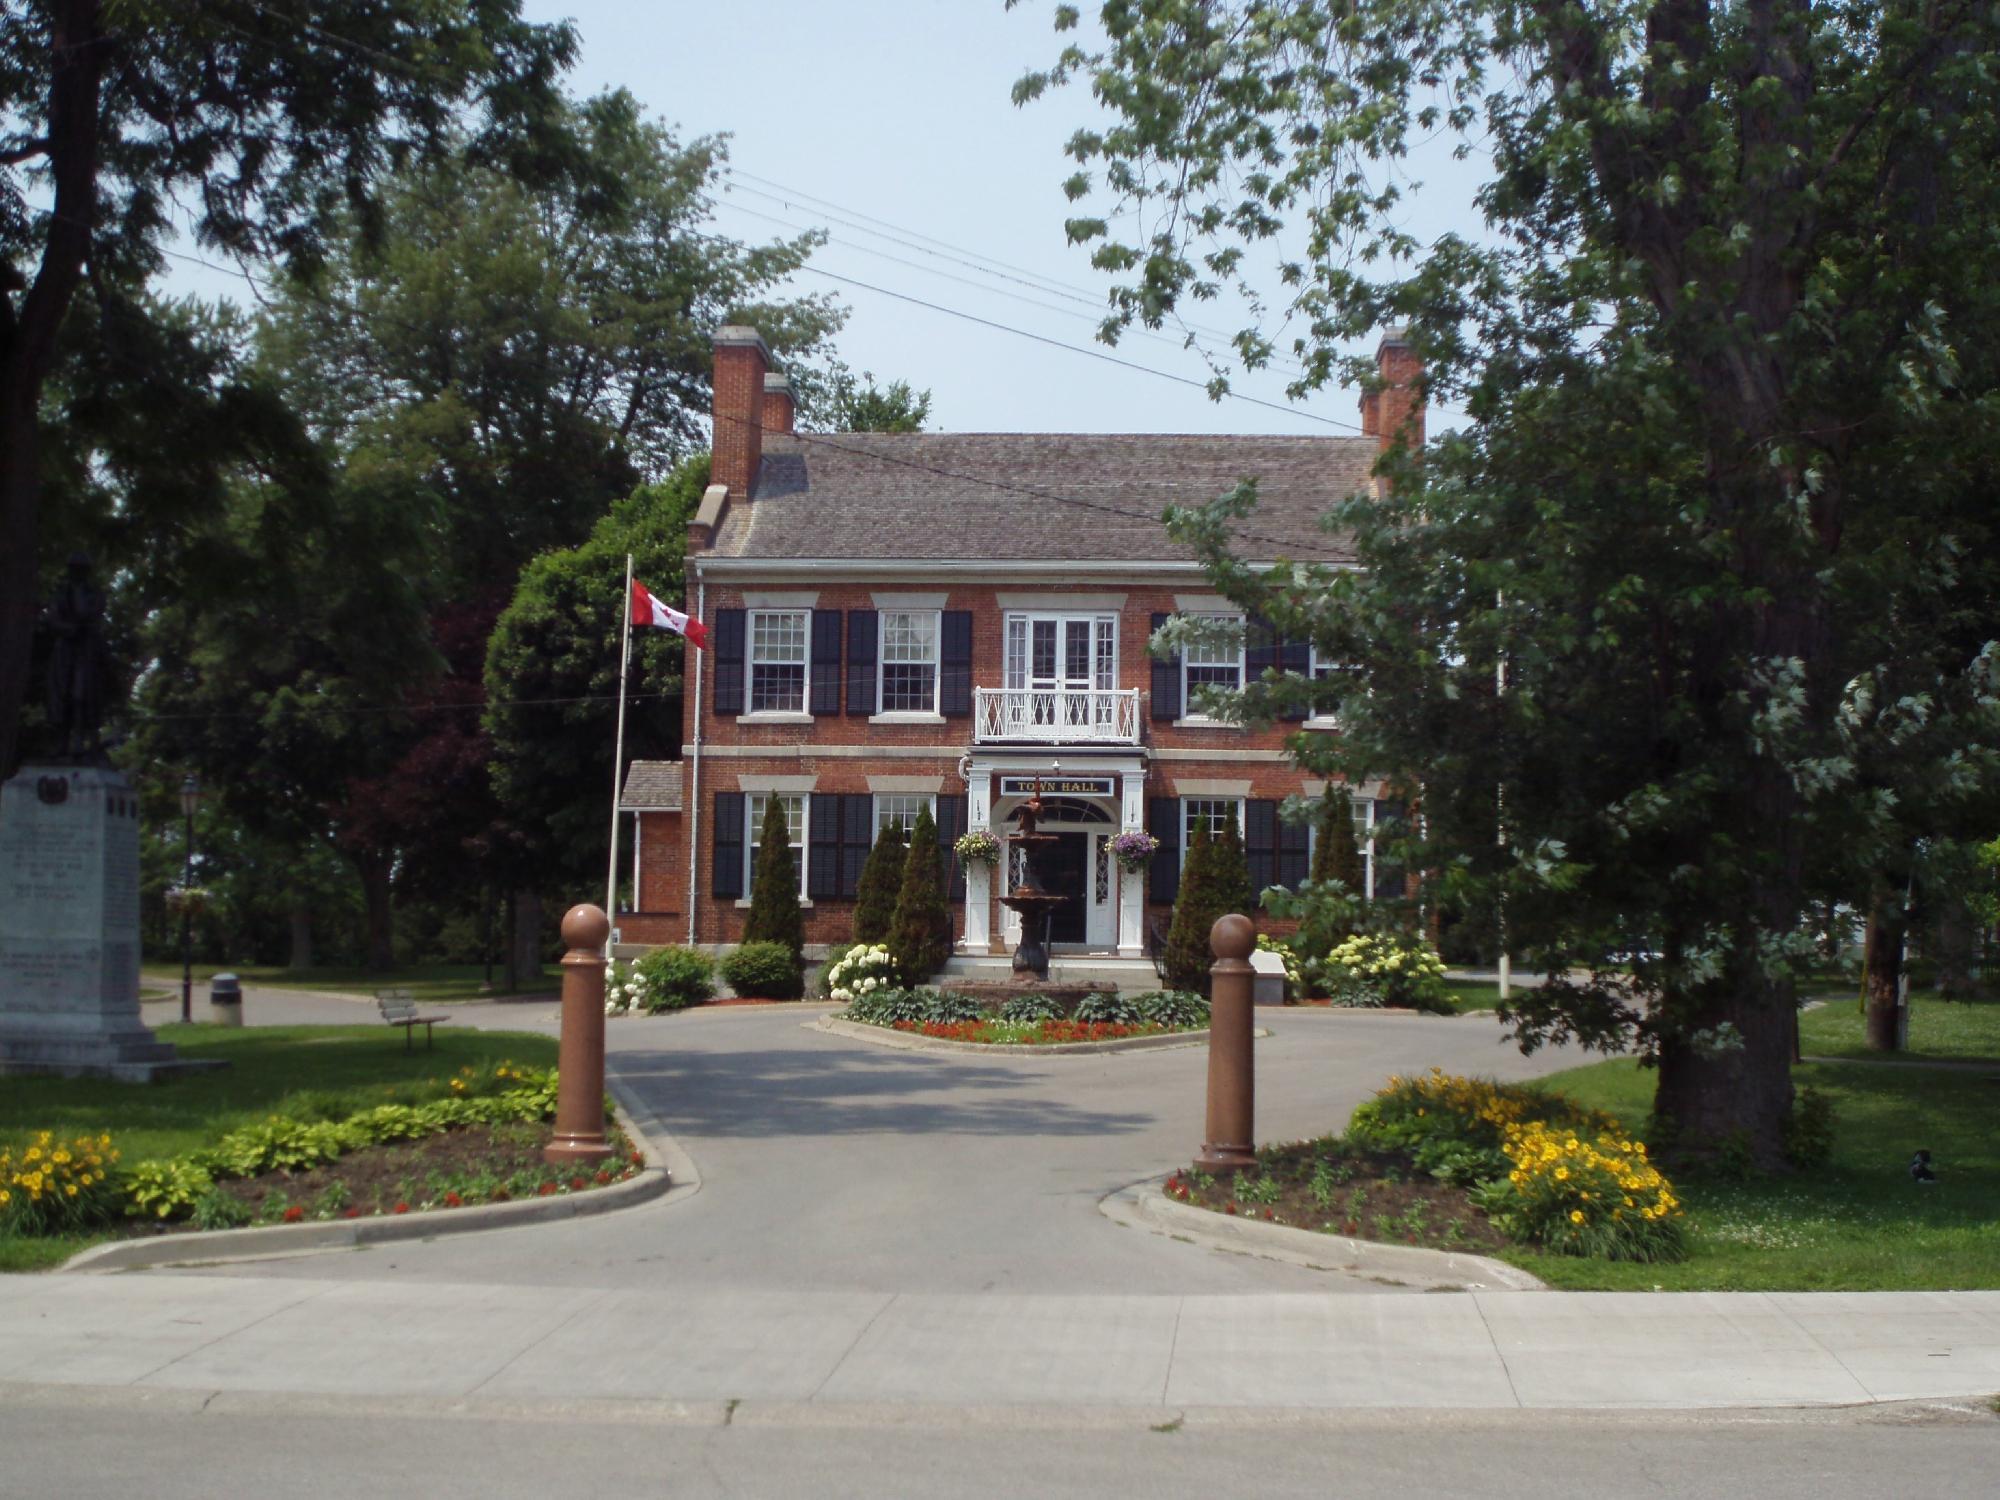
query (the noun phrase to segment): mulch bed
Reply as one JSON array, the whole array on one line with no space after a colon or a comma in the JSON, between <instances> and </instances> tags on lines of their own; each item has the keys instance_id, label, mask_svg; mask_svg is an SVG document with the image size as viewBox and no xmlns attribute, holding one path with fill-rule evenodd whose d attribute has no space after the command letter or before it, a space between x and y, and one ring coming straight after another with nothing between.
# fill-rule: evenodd
<instances>
[{"instance_id":1,"label":"mulch bed","mask_svg":"<svg viewBox=\"0 0 2000 1500\"><path fill-rule=\"evenodd\" d=\"M1417 1171L1405 1154L1362 1151L1322 1140L1269 1148L1260 1153L1260 1164L1229 1180L1207 1178L1191 1166L1168 1179L1165 1190L1170 1199L1231 1215L1374 1241L1447 1250L1489 1252L1512 1244L1471 1201L1466 1189L1442 1183Z\"/></svg>"},{"instance_id":2,"label":"mulch bed","mask_svg":"<svg viewBox=\"0 0 2000 1500\"><path fill-rule=\"evenodd\" d=\"M242 1205L244 1225L315 1221L449 1209L474 1204L585 1191L636 1175L644 1163L620 1129L606 1127L615 1155L594 1167L554 1166L543 1161L542 1150L554 1136L551 1123L511 1123L455 1129L423 1138L369 1147L301 1172L272 1171L250 1178L218 1180L216 1189ZM127 1232L134 1237L225 1227L184 1220L172 1222L136 1221Z\"/></svg>"}]
</instances>

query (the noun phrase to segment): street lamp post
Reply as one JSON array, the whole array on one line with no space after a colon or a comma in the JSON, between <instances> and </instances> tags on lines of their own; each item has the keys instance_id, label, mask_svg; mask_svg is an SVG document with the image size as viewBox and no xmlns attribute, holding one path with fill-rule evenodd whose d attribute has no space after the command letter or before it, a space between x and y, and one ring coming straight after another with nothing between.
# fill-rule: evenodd
<instances>
[{"instance_id":1,"label":"street lamp post","mask_svg":"<svg viewBox=\"0 0 2000 1500\"><path fill-rule=\"evenodd\" d=\"M192 865L195 811L202 795L197 777L189 773L180 788L180 802L184 817L184 873L182 891L181 944L183 963L182 1002L182 1022L192 1021L191 993L192 989L191 957Z\"/></svg>"}]
</instances>

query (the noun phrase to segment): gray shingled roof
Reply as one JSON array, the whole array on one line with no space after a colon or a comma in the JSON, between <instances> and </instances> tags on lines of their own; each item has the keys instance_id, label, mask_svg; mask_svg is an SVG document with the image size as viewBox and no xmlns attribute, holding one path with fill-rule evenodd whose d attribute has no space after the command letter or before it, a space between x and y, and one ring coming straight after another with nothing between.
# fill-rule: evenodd
<instances>
[{"instance_id":1,"label":"gray shingled roof","mask_svg":"<svg viewBox=\"0 0 2000 1500\"><path fill-rule=\"evenodd\" d=\"M1169 540L1157 517L1168 503L1205 503L1247 477L1260 480L1260 507L1240 529L1239 550L1248 558L1347 561L1353 557L1345 539L1320 531L1316 521L1334 502L1365 488L1379 451L1374 438L1253 436L1042 434L767 434L753 506L729 508L713 550L719 555L780 558L1183 560L1191 554Z\"/></svg>"},{"instance_id":2,"label":"gray shingled roof","mask_svg":"<svg viewBox=\"0 0 2000 1500\"><path fill-rule=\"evenodd\" d=\"M678 761L634 760L629 767L619 805L620 811L679 811L683 810L682 763Z\"/></svg>"}]
</instances>

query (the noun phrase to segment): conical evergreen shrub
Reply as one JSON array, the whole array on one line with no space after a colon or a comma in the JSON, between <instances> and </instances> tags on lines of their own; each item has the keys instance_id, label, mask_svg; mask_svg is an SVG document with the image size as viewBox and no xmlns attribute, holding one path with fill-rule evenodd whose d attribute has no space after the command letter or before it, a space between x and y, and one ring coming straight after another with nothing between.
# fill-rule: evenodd
<instances>
[{"instance_id":1,"label":"conical evergreen shrub","mask_svg":"<svg viewBox=\"0 0 2000 1500\"><path fill-rule=\"evenodd\" d=\"M1337 879L1356 900L1362 898L1365 873L1360 850L1354 835L1352 799L1345 785L1328 783L1317 813L1316 839L1310 876L1314 883Z\"/></svg>"},{"instance_id":2,"label":"conical evergreen shrub","mask_svg":"<svg viewBox=\"0 0 2000 1500\"><path fill-rule=\"evenodd\" d=\"M741 942L773 942L787 947L802 975L804 942L799 872L790 848L788 826L781 796L769 794L755 857L751 901Z\"/></svg>"},{"instance_id":3,"label":"conical evergreen shrub","mask_svg":"<svg viewBox=\"0 0 2000 1500\"><path fill-rule=\"evenodd\" d=\"M913 829L887 943L902 981L911 988L925 983L948 960L951 944L951 923L935 826L927 809L921 812Z\"/></svg>"},{"instance_id":4,"label":"conical evergreen shrub","mask_svg":"<svg viewBox=\"0 0 2000 1500\"><path fill-rule=\"evenodd\" d=\"M1225 913L1225 907L1217 901L1215 875L1216 842L1211 838L1206 817L1197 818L1187 846L1165 952L1166 981L1171 988L1209 993L1211 963L1210 932L1215 921Z\"/></svg>"},{"instance_id":5,"label":"conical evergreen shrub","mask_svg":"<svg viewBox=\"0 0 2000 1500\"><path fill-rule=\"evenodd\" d=\"M1218 916L1232 912L1251 915L1257 910L1257 893L1251 889L1246 853L1237 821L1232 817L1226 819L1220 834L1214 838L1214 898L1219 904Z\"/></svg>"},{"instance_id":6,"label":"conical evergreen shrub","mask_svg":"<svg viewBox=\"0 0 2000 1500\"><path fill-rule=\"evenodd\" d=\"M891 929L907 856L908 837L900 822L893 822L881 832L872 848L861 873L853 919L853 942L873 944L885 942Z\"/></svg>"}]
</instances>

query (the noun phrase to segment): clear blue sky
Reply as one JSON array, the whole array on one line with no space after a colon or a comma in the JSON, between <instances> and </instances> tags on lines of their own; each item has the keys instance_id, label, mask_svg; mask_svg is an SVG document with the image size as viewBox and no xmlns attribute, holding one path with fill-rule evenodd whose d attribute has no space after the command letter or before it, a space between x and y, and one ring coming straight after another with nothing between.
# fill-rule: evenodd
<instances>
[{"instance_id":1,"label":"clear blue sky","mask_svg":"<svg viewBox=\"0 0 2000 1500\"><path fill-rule=\"evenodd\" d=\"M718 197L717 226L744 240L824 226L834 239L813 258L826 271L1069 344L1103 350L1094 335L1108 284L1065 239L1064 140L1093 114L1087 88L1071 86L1020 110L1008 98L1015 79L1056 54L1049 0L1029 0L1011 13L1000 0L775 0L754 4L676 0L524 0L531 19L574 19L583 41L571 84L581 94L622 85L683 136L728 133L734 185ZM1355 431L1356 399L1350 390L1323 391L1303 407L1323 420L1238 400L1211 401L1203 391L1038 343L821 275L801 274L798 290L835 291L852 311L838 348L852 366L933 390L932 427L950 431L1184 431L1335 434ZM1206 381L1208 366L1173 333L1148 337L1135 330L1110 354L1193 380ZM1411 222L1433 234L1464 214L1465 171L1440 160L1441 182L1412 202ZM1236 390L1288 407L1282 375L1234 376ZM241 285L181 267L175 283L207 295L241 295ZM1019 269L1024 285L951 258L968 254ZM1238 323L1231 310L1214 306L1189 317L1224 333ZM832 218L880 220L873 234Z\"/></svg>"}]
</instances>

